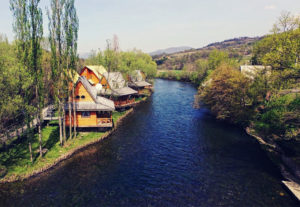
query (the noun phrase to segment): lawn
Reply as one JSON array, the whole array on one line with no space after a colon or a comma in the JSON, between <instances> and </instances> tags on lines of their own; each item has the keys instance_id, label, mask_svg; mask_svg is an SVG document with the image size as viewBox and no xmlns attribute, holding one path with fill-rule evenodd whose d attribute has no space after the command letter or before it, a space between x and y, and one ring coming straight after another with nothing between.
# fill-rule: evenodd
<instances>
[{"instance_id":1,"label":"lawn","mask_svg":"<svg viewBox=\"0 0 300 207\"><path fill-rule=\"evenodd\" d=\"M39 157L39 149L38 135L31 131L26 135L24 135L10 144L10 145L5 148L0 148L0 167L5 165L7 172L4 179L9 178L13 179L17 177L29 175L38 170L46 168L52 165L62 156L66 155L71 152L77 148L84 146L92 142L97 140L103 136L106 132L78 132L76 139L68 139L63 147L60 146L59 137L59 128L55 122L48 126L47 126L42 129L43 141L43 148L49 149L43 157ZM113 119L115 123L124 115L125 115L126 111L122 112L113 112ZM32 146L33 156L33 162L30 161L29 142L31 142Z\"/></svg>"}]
</instances>

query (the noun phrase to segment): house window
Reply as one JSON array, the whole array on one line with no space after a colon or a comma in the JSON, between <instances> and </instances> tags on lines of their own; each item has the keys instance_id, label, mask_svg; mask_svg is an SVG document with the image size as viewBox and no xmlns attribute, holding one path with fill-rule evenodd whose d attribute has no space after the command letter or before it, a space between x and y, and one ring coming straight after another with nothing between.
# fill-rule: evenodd
<instances>
[{"instance_id":1,"label":"house window","mask_svg":"<svg viewBox=\"0 0 300 207\"><path fill-rule=\"evenodd\" d=\"M90 117L90 112L82 112L81 115L82 118L86 118Z\"/></svg>"},{"instance_id":2,"label":"house window","mask_svg":"<svg viewBox=\"0 0 300 207\"><path fill-rule=\"evenodd\" d=\"M85 99L85 96L83 95L82 94L81 99Z\"/></svg>"}]
</instances>

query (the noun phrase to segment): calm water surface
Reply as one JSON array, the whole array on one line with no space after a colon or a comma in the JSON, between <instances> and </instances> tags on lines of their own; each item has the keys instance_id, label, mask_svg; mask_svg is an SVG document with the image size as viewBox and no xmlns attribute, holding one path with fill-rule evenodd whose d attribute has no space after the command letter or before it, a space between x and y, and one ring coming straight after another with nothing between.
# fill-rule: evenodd
<instances>
[{"instance_id":1,"label":"calm water surface","mask_svg":"<svg viewBox=\"0 0 300 207\"><path fill-rule=\"evenodd\" d=\"M287 193L280 184L281 178L279 172L268 159L257 143L240 129L227 124L216 122L206 109L192 109L193 97L197 89L190 84L156 79L154 95L145 103L135 109L135 113L126 119L126 123L118 129L114 135L100 143L80 153L61 164L55 170L26 182L2 185L0 187L0 206L144 206L240 206L297 206L297 202Z\"/></svg>"}]
</instances>

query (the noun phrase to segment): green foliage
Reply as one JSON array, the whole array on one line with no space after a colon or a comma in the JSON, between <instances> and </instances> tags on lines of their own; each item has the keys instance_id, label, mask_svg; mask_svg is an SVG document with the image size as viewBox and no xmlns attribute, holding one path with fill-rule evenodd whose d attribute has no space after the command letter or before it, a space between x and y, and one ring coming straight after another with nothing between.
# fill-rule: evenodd
<instances>
[{"instance_id":1,"label":"green foliage","mask_svg":"<svg viewBox=\"0 0 300 207\"><path fill-rule=\"evenodd\" d=\"M254 64L271 65L274 69L278 70L282 70L288 68L296 68L299 61L300 49L300 29L295 30L289 31L282 33L276 33L272 35L269 35L255 45L254 50L254 55L252 59L252 63Z\"/></svg>"},{"instance_id":2,"label":"green foliage","mask_svg":"<svg viewBox=\"0 0 300 207\"><path fill-rule=\"evenodd\" d=\"M208 65L209 69L213 70L220 66L223 63L228 62L229 58L228 53L221 51L217 50L213 50L209 55L208 61Z\"/></svg>"},{"instance_id":3,"label":"green foliage","mask_svg":"<svg viewBox=\"0 0 300 207\"><path fill-rule=\"evenodd\" d=\"M128 74L133 71L136 70L140 70L144 72L148 78L152 78L155 77L157 69L156 63L152 60L151 56L138 50L136 50L125 52L120 51L122 52L115 51L110 49L110 46L103 52L99 51L97 54L94 50L91 55L87 60L86 58L86 64L89 65L102 65L110 71L119 71Z\"/></svg>"},{"instance_id":4,"label":"green foliage","mask_svg":"<svg viewBox=\"0 0 300 207\"><path fill-rule=\"evenodd\" d=\"M3 133L2 130L7 130L7 128L16 122L15 118L18 118L16 123L20 124L24 120L24 116L23 112L26 108L27 111L32 111L32 107L26 104L27 102L25 95L26 91L28 91L32 84L32 80L28 71L24 69L21 64L18 64L18 58L16 52L17 46L8 43L7 39L3 36L1 36L0 47L0 88L1 92L0 97L0 133ZM20 80L25 81L20 83Z\"/></svg>"},{"instance_id":5,"label":"green foliage","mask_svg":"<svg viewBox=\"0 0 300 207\"><path fill-rule=\"evenodd\" d=\"M101 138L105 133L101 132L97 132L81 133L78 134L78 139L69 139L63 148L60 146L59 137L59 126L49 126L42 129L43 137L43 148L47 148L48 152L42 157L38 157L37 151L39 146L38 135L36 134L29 133L28 137L24 136L11 145L7 150L1 151L0 156L0 167L5 166L7 170L7 174L5 175L4 179L8 177L21 176L27 175L32 173L36 170L39 170L51 166L56 162L58 158L63 156L67 154L80 147L82 147ZM32 141L32 145L34 160L33 164L30 161L30 155L28 151L28 140ZM119 120L126 112L113 112L113 118L115 122Z\"/></svg>"},{"instance_id":6,"label":"green foliage","mask_svg":"<svg viewBox=\"0 0 300 207\"><path fill-rule=\"evenodd\" d=\"M209 84L202 89L201 93L204 103L208 105L219 120L226 120L243 125L247 125L253 113L252 109L249 105L251 102L249 92L250 81L237 70L231 66L224 64L220 66L211 74Z\"/></svg>"},{"instance_id":7,"label":"green foliage","mask_svg":"<svg viewBox=\"0 0 300 207\"><path fill-rule=\"evenodd\" d=\"M270 81L272 85L272 87L278 90L281 89L294 87L297 83L297 80L300 76L300 67L299 63L300 57L300 32L299 19L293 16L289 13L283 13L278 22L274 26L272 35L269 35L255 45L253 51L252 63L255 64L269 65L272 66L272 76Z\"/></svg>"},{"instance_id":8,"label":"green foliage","mask_svg":"<svg viewBox=\"0 0 300 207\"><path fill-rule=\"evenodd\" d=\"M299 129L300 123L299 116L300 118L300 96L293 94L290 94L282 96L275 96L267 103L263 113L259 114L255 122L255 126L257 130L267 136L274 134L283 138L287 139L298 136L300 135Z\"/></svg>"}]
</instances>

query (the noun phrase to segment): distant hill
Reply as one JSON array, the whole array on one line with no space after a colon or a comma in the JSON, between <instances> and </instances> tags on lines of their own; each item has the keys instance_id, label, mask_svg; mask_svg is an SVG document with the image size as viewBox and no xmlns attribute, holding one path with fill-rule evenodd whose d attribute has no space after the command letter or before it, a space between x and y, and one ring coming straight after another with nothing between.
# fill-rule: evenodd
<instances>
[{"instance_id":1,"label":"distant hill","mask_svg":"<svg viewBox=\"0 0 300 207\"><path fill-rule=\"evenodd\" d=\"M222 41L223 42L218 42L212 43L202 48L197 49L197 50L210 49L218 49L220 50L230 48L232 49L237 48L235 49L242 47L244 48L248 46L252 46L253 44L254 43L262 39L264 37L238 37L240 38L235 38Z\"/></svg>"},{"instance_id":2,"label":"distant hill","mask_svg":"<svg viewBox=\"0 0 300 207\"><path fill-rule=\"evenodd\" d=\"M179 47L172 47L170 48L157 50L153 52L149 53L152 56L154 56L166 54L171 54L180 52L193 49L194 48L186 46L183 46Z\"/></svg>"},{"instance_id":3,"label":"distant hill","mask_svg":"<svg viewBox=\"0 0 300 207\"><path fill-rule=\"evenodd\" d=\"M253 45L264 37L240 37L226 40L219 42L212 43L204 47L196 49L190 48L183 51L176 52L169 54L151 55L156 62L159 70L181 70L184 68L190 71L196 70L196 61L200 59L208 59L209 54L212 50L216 49L228 52L230 57L239 59L245 62L243 63L248 63L250 58L251 58Z\"/></svg>"}]
</instances>

